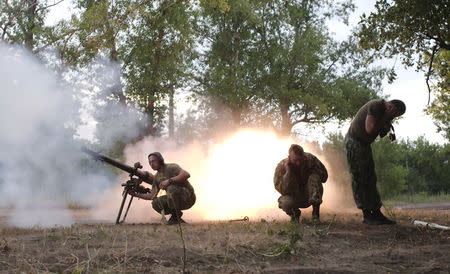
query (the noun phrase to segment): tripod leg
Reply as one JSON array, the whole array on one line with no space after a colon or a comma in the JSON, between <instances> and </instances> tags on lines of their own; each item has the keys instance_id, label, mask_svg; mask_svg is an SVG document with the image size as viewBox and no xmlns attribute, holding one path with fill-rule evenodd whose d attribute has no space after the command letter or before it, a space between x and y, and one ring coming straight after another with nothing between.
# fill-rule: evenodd
<instances>
[{"instance_id":1,"label":"tripod leg","mask_svg":"<svg viewBox=\"0 0 450 274\"><path fill-rule=\"evenodd\" d=\"M120 217L122 213L123 207L127 197L128 193L128 189L126 189L123 194L123 198L119 209L118 215L116 219L116 224L120 224L119 219L120 221Z\"/></svg>"},{"instance_id":2,"label":"tripod leg","mask_svg":"<svg viewBox=\"0 0 450 274\"><path fill-rule=\"evenodd\" d=\"M119 223L123 223L124 222L128 212L131 204L134 197L135 196L131 196L131 197L129 201L128 205L123 217L122 221Z\"/></svg>"}]
</instances>

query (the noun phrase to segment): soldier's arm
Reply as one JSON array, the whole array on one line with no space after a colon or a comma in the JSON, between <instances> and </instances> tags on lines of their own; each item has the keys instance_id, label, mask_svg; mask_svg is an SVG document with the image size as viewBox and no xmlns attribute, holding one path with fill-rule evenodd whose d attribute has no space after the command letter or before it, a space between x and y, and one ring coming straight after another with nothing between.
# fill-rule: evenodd
<instances>
[{"instance_id":1,"label":"soldier's arm","mask_svg":"<svg viewBox=\"0 0 450 274\"><path fill-rule=\"evenodd\" d=\"M154 179L154 175L147 171L136 170L137 173L139 178L145 182L149 184L152 184Z\"/></svg>"},{"instance_id":2,"label":"soldier's arm","mask_svg":"<svg viewBox=\"0 0 450 274\"><path fill-rule=\"evenodd\" d=\"M178 175L175 176L171 178L173 181L174 182L184 183L186 182L189 177L190 179L190 174L186 171L183 169L181 169Z\"/></svg>"},{"instance_id":3,"label":"soldier's arm","mask_svg":"<svg viewBox=\"0 0 450 274\"><path fill-rule=\"evenodd\" d=\"M327 181L328 177L328 173L326 168L323 164L317 157L313 156L313 169L315 170L312 172L318 175L319 175L320 181L323 183Z\"/></svg>"},{"instance_id":4,"label":"soldier's arm","mask_svg":"<svg viewBox=\"0 0 450 274\"><path fill-rule=\"evenodd\" d=\"M286 195L295 183L295 179L293 175L287 167L286 161L281 161L277 166L275 170L274 177L274 182L275 188L280 194L285 195Z\"/></svg>"},{"instance_id":5,"label":"soldier's arm","mask_svg":"<svg viewBox=\"0 0 450 274\"><path fill-rule=\"evenodd\" d=\"M153 200L157 195L159 191L159 188L155 186L154 185L149 193L140 193L132 191L129 192L130 195L143 199L148 200Z\"/></svg>"},{"instance_id":6,"label":"soldier's arm","mask_svg":"<svg viewBox=\"0 0 450 274\"><path fill-rule=\"evenodd\" d=\"M386 116L384 116L381 118L377 119L375 116L371 115L367 115L366 117L365 124L365 128L366 132L370 135L374 135L378 133L384 128L390 124L389 121Z\"/></svg>"},{"instance_id":7,"label":"soldier's arm","mask_svg":"<svg viewBox=\"0 0 450 274\"><path fill-rule=\"evenodd\" d=\"M165 190L170 184L177 183L182 184L186 184L187 179L190 177L190 174L186 171L180 168L179 174L165 180L160 183L160 187Z\"/></svg>"}]
</instances>

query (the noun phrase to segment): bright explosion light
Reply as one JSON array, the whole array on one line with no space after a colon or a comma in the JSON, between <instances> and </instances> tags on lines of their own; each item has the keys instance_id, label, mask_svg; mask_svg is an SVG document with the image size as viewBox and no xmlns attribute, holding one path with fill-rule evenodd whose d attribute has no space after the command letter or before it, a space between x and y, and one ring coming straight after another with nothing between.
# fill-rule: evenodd
<instances>
[{"instance_id":1,"label":"bright explosion light","mask_svg":"<svg viewBox=\"0 0 450 274\"><path fill-rule=\"evenodd\" d=\"M292 140L288 139L281 139L273 133L253 130L244 130L238 132L222 143L214 146L210 150L204 167L204 176L198 180L195 186L198 198L196 208L205 220L216 220L227 219L245 216L252 216L262 209L267 208L277 208L277 200L279 195L274 188L273 179L274 170L279 161L286 157Z\"/></svg>"}]
</instances>

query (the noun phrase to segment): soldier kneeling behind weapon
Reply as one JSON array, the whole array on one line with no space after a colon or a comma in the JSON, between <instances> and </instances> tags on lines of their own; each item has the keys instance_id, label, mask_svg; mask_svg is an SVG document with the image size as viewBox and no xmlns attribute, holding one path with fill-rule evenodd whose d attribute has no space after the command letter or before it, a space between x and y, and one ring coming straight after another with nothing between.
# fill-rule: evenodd
<instances>
[{"instance_id":1,"label":"soldier kneeling behind weapon","mask_svg":"<svg viewBox=\"0 0 450 274\"><path fill-rule=\"evenodd\" d=\"M149 179L153 180L151 192L147 193L142 193L132 190L128 192L132 196L148 200L152 200L152 206L154 210L161 214L172 214L167 224L171 225L186 222L180 217L183 215L182 211L190 208L194 205L196 198L193 188L188 179L191 175L177 164L173 163L165 163L162 155L158 152L153 152L148 155L149 164L153 170L157 171L155 175L148 172L145 172ZM160 189L166 190L166 194L157 198Z\"/></svg>"}]
</instances>

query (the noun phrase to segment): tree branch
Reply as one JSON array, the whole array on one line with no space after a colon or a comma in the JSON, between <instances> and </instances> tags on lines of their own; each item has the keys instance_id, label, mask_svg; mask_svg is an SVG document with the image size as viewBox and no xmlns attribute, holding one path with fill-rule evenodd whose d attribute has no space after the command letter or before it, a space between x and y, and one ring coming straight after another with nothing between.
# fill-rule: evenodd
<instances>
[{"instance_id":1,"label":"tree branch","mask_svg":"<svg viewBox=\"0 0 450 274\"><path fill-rule=\"evenodd\" d=\"M429 83L429 79L431 75L432 71L432 66L435 54L438 51L437 46L438 45L434 45L430 59L428 72L427 73L426 82L429 94L428 95L428 106L430 103L431 91Z\"/></svg>"},{"instance_id":2,"label":"tree branch","mask_svg":"<svg viewBox=\"0 0 450 274\"><path fill-rule=\"evenodd\" d=\"M435 40L441 49L442 48L448 50L450 50L450 44L448 44L442 39L438 37L433 36L427 33L424 35L430 39Z\"/></svg>"},{"instance_id":3,"label":"tree branch","mask_svg":"<svg viewBox=\"0 0 450 274\"><path fill-rule=\"evenodd\" d=\"M57 5L64 1L65 0L61 0L58 2L56 2L53 4L48 5L44 7L38 8L37 8L36 12L41 11L39 10L44 10L46 9Z\"/></svg>"}]
</instances>

